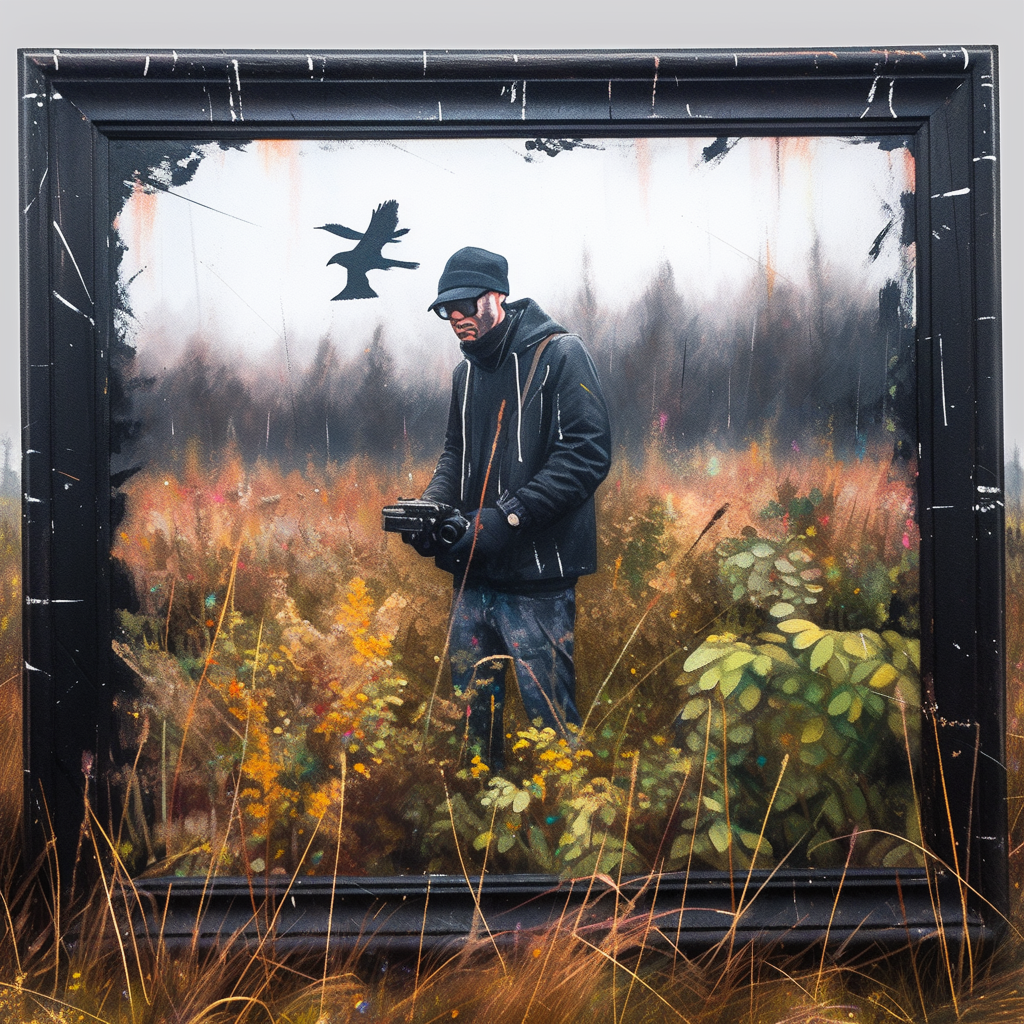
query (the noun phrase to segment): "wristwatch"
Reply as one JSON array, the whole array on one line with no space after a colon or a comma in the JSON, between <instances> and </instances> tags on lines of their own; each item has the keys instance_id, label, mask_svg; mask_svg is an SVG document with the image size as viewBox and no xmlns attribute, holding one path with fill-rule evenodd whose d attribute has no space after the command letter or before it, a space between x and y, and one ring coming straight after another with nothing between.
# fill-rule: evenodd
<instances>
[{"instance_id":1,"label":"wristwatch","mask_svg":"<svg viewBox=\"0 0 1024 1024\"><path fill-rule=\"evenodd\" d=\"M514 529L523 526L528 518L527 509L518 498L505 492L496 502L497 507L504 516L508 525Z\"/></svg>"}]
</instances>

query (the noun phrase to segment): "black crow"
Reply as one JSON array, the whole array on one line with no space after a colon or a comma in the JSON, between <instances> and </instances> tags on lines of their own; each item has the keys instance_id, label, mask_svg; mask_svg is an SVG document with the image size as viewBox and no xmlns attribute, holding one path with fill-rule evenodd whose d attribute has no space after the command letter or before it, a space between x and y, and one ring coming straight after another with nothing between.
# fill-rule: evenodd
<instances>
[{"instance_id":1,"label":"black crow","mask_svg":"<svg viewBox=\"0 0 1024 1024\"><path fill-rule=\"evenodd\" d=\"M353 249L336 253L326 265L339 264L348 270L346 286L333 300L368 298L377 297L377 293L371 288L366 275L370 270L388 270L394 267L416 269L420 263L391 260L383 257L382 252L384 245L398 241L409 229L396 230L398 221L398 203L393 199L380 204L372 214L367 230L361 233L338 224L326 224L318 227L341 237L356 240L357 244Z\"/></svg>"}]
</instances>

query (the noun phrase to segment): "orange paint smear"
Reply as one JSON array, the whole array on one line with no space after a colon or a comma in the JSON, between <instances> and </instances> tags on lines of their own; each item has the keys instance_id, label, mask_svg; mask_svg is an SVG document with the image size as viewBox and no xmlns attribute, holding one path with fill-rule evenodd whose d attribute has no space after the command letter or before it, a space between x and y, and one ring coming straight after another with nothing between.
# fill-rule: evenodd
<instances>
[{"instance_id":1,"label":"orange paint smear","mask_svg":"<svg viewBox=\"0 0 1024 1024\"><path fill-rule=\"evenodd\" d=\"M289 165L293 163L296 153L296 147L294 141L281 139L264 139L255 141L254 145L261 158L266 171L271 172L279 169L282 163Z\"/></svg>"},{"instance_id":2,"label":"orange paint smear","mask_svg":"<svg viewBox=\"0 0 1024 1024\"><path fill-rule=\"evenodd\" d=\"M920 51L898 50L892 50L884 49L882 50L874 49L869 52L876 53L882 53L887 61L890 55L897 56L916 56L922 59L927 59L925 53Z\"/></svg>"},{"instance_id":3,"label":"orange paint smear","mask_svg":"<svg viewBox=\"0 0 1024 1024\"><path fill-rule=\"evenodd\" d=\"M157 193L147 190L137 178L134 183L130 204L132 213L131 224L131 246L141 264L151 245L154 232L159 197Z\"/></svg>"},{"instance_id":4,"label":"orange paint smear","mask_svg":"<svg viewBox=\"0 0 1024 1024\"><path fill-rule=\"evenodd\" d=\"M900 162L898 166L893 170L902 176L901 187L903 191L912 193L916 192L916 161L909 148L905 147L899 150L891 151L890 158Z\"/></svg>"},{"instance_id":5,"label":"orange paint smear","mask_svg":"<svg viewBox=\"0 0 1024 1024\"><path fill-rule=\"evenodd\" d=\"M650 150L646 139L637 138L634 145L636 155L638 175L638 185L641 204L645 213L645 215L648 211L650 174Z\"/></svg>"},{"instance_id":6,"label":"orange paint smear","mask_svg":"<svg viewBox=\"0 0 1024 1024\"><path fill-rule=\"evenodd\" d=\"M265 175L270 180L288 179L288 212L290 221L297 225L300 219L301 165L298 158L299 145L295 140L279 139L266 139L255 141L255 148L260 157Z\"/></svg>"}]
</instances>

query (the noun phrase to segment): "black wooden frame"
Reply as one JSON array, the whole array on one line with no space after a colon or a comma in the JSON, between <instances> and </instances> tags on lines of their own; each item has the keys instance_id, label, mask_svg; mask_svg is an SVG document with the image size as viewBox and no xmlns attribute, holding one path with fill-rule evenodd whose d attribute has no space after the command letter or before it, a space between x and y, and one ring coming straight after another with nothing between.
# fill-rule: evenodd
<instances>
[{"instance_id":1,"label":"black wooden frame","mask_svg":"<svg viewBox=\"0 0 1024 1024\"><path fill-rule=\"evenodd\" d=\"M994 47L767 52L748 51L577 52L178 52L24 51L20 52L21 268L24 447L25 839L27 857L36 856L51 833L65 868L74 860L85 787L101 806L106 795L95 778L111 737L110 526L108 361L113 339L108 142L111 138L222 139L289 137L684 135L910 135L917 165L917 333L924 708L921 789L926 843L934 854L928 870L786 871L754 874L761 892L734 923L730 913L746 879L691 872L679 930L683 879L664 875L656 888L630 883L634 915L650 914L689 945L705 945L735 923L739 940L761 935L800 946L827 933L832 941L899 943L938 932L989 940L1001 934L1008 904L1003 642L1003 535L996 56ZM316 941L420 943L428 889L427 942L467 935L477 908L465 879L445 877L335 880L319 879L258 883L277 908L277 935L295 945ZM246 879L164 880L137 885L169 940L231 933L253 914ZM479 906L495 934L538 926L579 905L586 890L542 875L485 878ZM515 80L526 99L512 106L500 88ZM611 904L599 900L590 918L598 925Z\"/></svg>"}]
</instances>

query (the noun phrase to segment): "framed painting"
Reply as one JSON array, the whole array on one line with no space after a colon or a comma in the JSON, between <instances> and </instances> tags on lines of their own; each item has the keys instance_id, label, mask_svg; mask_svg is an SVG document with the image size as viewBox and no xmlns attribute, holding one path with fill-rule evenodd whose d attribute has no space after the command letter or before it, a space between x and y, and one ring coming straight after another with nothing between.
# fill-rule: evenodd
<instances>
[{"instance_id":1,"label":"framed painting","mask_svg":"<svg viewBox=\"0 0 1024 1024\"><path fill-rule=\"evenodd\" d=\"M33 853L52 838L66 879L76 863L84 807L108 840L92 865L137 897L136 927L161 927L165 941L273 926L280 941L407 945L460 940L484 927L499 946L568 912L582 930L635 919L664 945L697 946L721 937L896 943L936 933L987 940L1000 934L1007 896L1002 643L1002 504L995 52L984 49L790 52L392 53L21 52L25 541L26 847Z\"/></svg>"}]
</instances>

